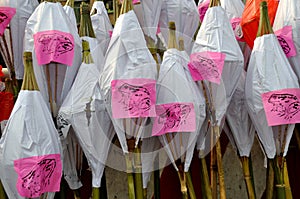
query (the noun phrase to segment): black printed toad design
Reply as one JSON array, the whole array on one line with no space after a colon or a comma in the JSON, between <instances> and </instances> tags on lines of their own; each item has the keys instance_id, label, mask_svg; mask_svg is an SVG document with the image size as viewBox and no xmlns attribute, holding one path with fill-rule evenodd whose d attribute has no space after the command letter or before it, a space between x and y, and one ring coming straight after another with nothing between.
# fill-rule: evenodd
<instances>
[{"instance_id":1,"label":"black printed toad design","mask_svg":"<svg viewBox=\"0 0 300 199\"><path fill-rule=\"evenodd\" d=\"M195 72L200 73L200 74L204 79L204 77L210 79L210 78L214 78L218 79L220 76L218 68L214 61L212 60L199 55L197 55L197 59L201 61L193 61L192 64L193 67L192 68Z\"/></svg>"},{"instance_id":2,"label":"black printed toad design","mask_svg":"<svg viewBox=\"0 0 300 199\"><path fill-rule=\"evenodd\" d=\"M35 196L35 195L40 193L41 191L42 190L50 184L52 173L53 175L54 170L56 167L56 160L54 159L44 159L36 164L32 170L24 177L22 179L22 187L28 190L29 191L31 196Z\"/></svg>"},{"instance_id":3,"label":"black printed toad design","mask_svg":"<svg viewBox=\"0 0 300 199\"><path fill-rule=\"evenodd\" d=\"M39 37L38 42L42 44L43 46L42 52L46 54L52 54L54 53L55 58L56 58L63 54L73 50L74 46L74 45L71 40L71 39L63 35L56 33L52 33L54 34L43 34Z\"/></svg>"},{"instance_id":4,"label":"black printed toad design","mask_svg":"<svg viewBox=\"0 0 300 199\"><path fill-rule=\"evenodd\" d=\"M281 36L277 36L277 38L285 54L288 54L291 50L290 46L289 45L286 40L282 37Z\"/></svg>"},{"instance_id":5,"label":"black printed toad design","mask_svg":"<svg viewBox=\"0 0 300 199\"><path fill-rule=\"evenodd\" d=\"M271 111L274 112L276 112L279 117L283 117L286 120L288 120L292 118L299 112L300 108L300 103L296 95L285 93L287 94L273 94L269 97L268 102L269 104L270 102L273 106Z\"/></svg>"},{"instance_id":6,"label":"black printed toad design","mask_svg":"<svg viewBox=\"0 0 300 199\"><path fill-rule=\"evenodd\" d=\"M8 17L5 13L1 12L0 13L0 24L4 22Z\"/></svg>"},{"instance_id":7,"label":"black printed toad design","mask_svg":"<svg viewBox=\"0 0 300 199\"><path fill-rule=\"evenodd\" d=\"M146 87L141 86L137 86L126 83L124 83L118 88L118 92L122 93L122 98L119 102L123 107L125 111L129 111L130 115L139 116L139 115L143 115L145 112L150 110L151 106L150 92L149 91Z\"/></svg>"},{"instance_id":8,"label":"black printed toad design","mask_svg":"<svg viewBox=\"0 0 300 199\"><path fill-rule=\"evenodd\" d=\"M165 112L159 115L158 122L160 124L164 124L164 130L178 127L186 122L186 118L187 118L191 111L191 107L189 105L181 104L175 104L165 110Z\"/></svg>"}]
</instances>

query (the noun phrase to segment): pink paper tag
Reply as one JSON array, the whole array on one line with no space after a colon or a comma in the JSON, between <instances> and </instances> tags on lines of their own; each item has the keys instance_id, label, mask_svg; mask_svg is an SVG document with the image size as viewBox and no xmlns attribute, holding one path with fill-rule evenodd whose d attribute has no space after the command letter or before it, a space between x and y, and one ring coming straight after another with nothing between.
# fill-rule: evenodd
<instances>
[{"instance_id":1,"label":"pink paper tag","mask_svg":"<svg viewBox=\"0 0 300 199\"><path fill-rule=\"evenodd\" d=\"M33 198L40 197L43 193L48 192L56 192L60 190L60 184L62 173L62 165L60 157L60 154L49 154L51 155L37 156L32 157L19 159L14 161L14 166L15 170L18 175L18 178L16 186L19 193L22 197Z\"/></svg>"},{"instance_id":2,"label":"pink paper tag","mask_svg":"<svg viewBox=\"0 0 300 199\"><path fill-rule=\"evenodd\" d=\"M140 0L132 0L132 4L136 4L140 3Z\"/></svg>"},{"instance_id":3,"label":"pink paper tag","mask_svg":"<svg viewBox=\"0 0 300 199\"><path fill-rule=\"evenodd\" d=\"M292 26L284 26L283 28L276 31L275 34L276 35L279 42L284 52L288 58L294 56L296 56L297 52L294 43L292 34Z\"/></svg>"},{"instance_id":4,"label":"pink paper tag","mask_svg":"<svg viewBox=\"0 0 300 199\"><path fill-rule=\"evenodd\" d=\"M190 62L188 63L188 67L190 71L192 77L194 81L205 80L207 80L215 83L220 84L220 81L223 68L226 55L227 54L216 52L197 52L199 53L194 53L190 55Z\"/></svg>"},{"instance_id":5,"label":"pink paper tag","mask_svg":"<svg viewBox=\"0 0 300 199\"><path fill-rule=\"evenodd\" d=\"M155 118L153 126L152 133L153 136L157 136L165 134L169 132L193 132L196 130L195 113L194 107L193 103L168 103L170 104L166 104L156 105L156 111L157 115Z\"/></svg>"},{"instance_id":6,"label":"pink paper tag","mask_svg":"<svg viewBox=\"0 0 300 199\"><path fill-rule=\"evenodd\" d=\"M210 0L205 0L205 1L199 4L198 7L198 11L200 19L200 22L203 22L203 20L207 10L208 10L210 2Z\"/></svg>"},{"instance_id":7,"label":"pink paper tag","mask_svg":"<svg viewBox=\"0 0 300 199\"><path fill-rule=\"evenodd\" d=\"M244 41L243 36L243 34L242 29L240 24L241 20L241 18L232 18L230 22L231 22L231 25L233 29L235 36L238 41Z\"/></svg>"},{"instance_id":8,"label":"pink paper tag","mask_svg":"<svg viewBox=\"0 0 300 199\"><path fill-rule=\"evenodd\" d=\"M126 118L147 117L155 117L156 115L155 111L156 97L156 81L151 79L145 79L139 78L141 79L124 79L114 80L111 82L112 92L112 113L114 118Z\"/></svg>"},{"instance_id":9,"label":"pink paper tag","mask_svg":"<svg viewBox=\"0 0 300 199\"><path fill-rule=\"evenodd\" d=\"M2 36L6 28L15 14L16 14L16 8L6 7L0 7L0 36Z\"/></svg>"},{"instance_id":10,"label":"pink paper tag","mask_svg":"<svg viewBox=\"0 0 300 199\"><path fill-rule=\"evenodd\" d=\"M263 93L262 95L262 99L269 127L270 126L272 126L286 124L290 124L299 123L300 121L300 111L299 113L300 107L300 89L298 88L294 88L292 89L285 89Z\"/></svg>"},{"instance_id":11,"label":"pink paper tag","mask_svg":"<svg viewBox=\"0 0 300 199\"><path fill-rule=\"evenodd\" d=\"M132 4L134 4L132 5L140 3L140 0L132 0ZM120 0L120 3L123 3L123 0Z\"/></svg>"},{"instance_id":12,"label":"pink paper tag","mask_svg":"<svg viewBox=\"0 0 300 199\"><path fill-rule=\"evenodd\" d=\"M111 30L107 31L109 32L110 39L112 37L113 31Z\"/></svg>"},{"instance_id":13,"label":"pink paper tag","mask_svg":"<svg viewBox=\"0 0 300 199\"><path fill-rule=\"evenodd\" d=\"M160 25L158 25L157 29L156 34L157 36L160 32L161 33Z\"/></svg>"},{"instance_id":14,"label":"pink paper tag","mask_svg":"<svg viewBox=\"0 0 300 199\"><path fill-rule=\"evenodd\" d=\"M55 30L50 30L48 31L44 31L34 34L34 43L37 60L39 65L49 64L51 62L56 62L70 66L72 66L74 55L74 39L72 34Z\"/></svg>"}]
</instances>

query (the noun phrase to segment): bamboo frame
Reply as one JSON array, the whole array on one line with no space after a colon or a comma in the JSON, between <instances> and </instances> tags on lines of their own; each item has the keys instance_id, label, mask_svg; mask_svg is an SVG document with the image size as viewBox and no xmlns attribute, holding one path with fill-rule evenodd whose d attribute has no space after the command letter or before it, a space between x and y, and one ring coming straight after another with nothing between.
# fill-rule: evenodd
<instances>
[{"instance_id":1,"label":"bamboo frame","mask_svg":"<svg viewBox=\"0 0 300 199\"><path fill-rule=\"evenodd\" d=\"M256 199L255 191L254 188L253 184L252 177L250 169L250 162L249 157L243 156L244 157L240 157L240 162L241 160L244 176L244 178L247 190L248 198L249 199Z\"/></svg>"}]
</instances>

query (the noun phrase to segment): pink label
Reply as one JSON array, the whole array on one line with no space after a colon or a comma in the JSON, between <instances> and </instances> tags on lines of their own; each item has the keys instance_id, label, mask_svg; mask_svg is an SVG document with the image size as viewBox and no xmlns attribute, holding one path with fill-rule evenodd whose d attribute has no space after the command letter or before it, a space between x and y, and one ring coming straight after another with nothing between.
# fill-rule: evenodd
<instances>
[{"instance_id":1,"label":"pink label","mask_svg":"<svg viewBox=\"0 0 300 199\"><path fill-rule=\"evenodd\" d=\"M193 132L196 130L195 115L194 107L193 103L168 103L170 104L166 104L156 105L156 111L157 115L154 122L153 126L152 133L153 136L157 136L165 134L169 132Z\"/></svg>"},{"instance_id":2,"label":"pink label","mask_svg":"<svg viewBox=\"0 0 300 199\"><path fill-rule=\"evenodd\" d=\"M112 113L114 118L126 118L147 117L155 117L156 115L155 111L156 95L156 81L151 79L122 79L118 80L114 80L111 82L112 92Z\"/></svg>"},{"instance_id":3,"label":"pink label","mask_svg":"<svg viewBox=\"0 0 300 199\"><path fill-rule=\"evenodd\" d=\"M279 42L283 50L287 57L289 57L296 56L297 52L294 43L292 33L292 26L286 26L276 31L275 34L276 35Z\"/></svg>"},{"instance_id":4,"label":"pink label","mask_svg":"<svg viewBox=\"0 0 300 199\"><path fill-rule=\"evenodd\" d=\"M112 30L111 30L108 31L110 37L111 39L113 32Z\"/></svg>"},{"instance_id":5,"label":"pink label","mask_svg":"<svg viewBox=\"0 0 300 199\"><path fill-rule=\"evenodd\" d=\"M140 3L140 0L132 0L132 4L134 4L132 5ZM123 0L120 0L121 3L123 3Z\"/></svg>"},{"instance_id":6,"label":"pink label","mask_svg":"<svg viewBox=\"0 0 300 199\"><path fill-rule=\"evenodd\" d=\"M47 31L44 31L34 34L34 43L37 60L39 65L49 64L51 62L56 62L70 66L71 66L73 61L74 55L74 39L72 34L55 30L51 30Z\"/></svg>"},{"instance_id":7,"label":"pink label","mask_svg":"<svg viewBox=\"0 0 300 199\"><path fill-rule=\"evenodd\" d=\"M300 121L300 111L299 113L300 107L300 90L299 88L295 88L293 89L285 89L263 93L262 95L262 99L269 127L270 126L272 126L286 124L290 124L299 123Z\"/></svg>"},{"instance_id":8,"label":"pink label","mask_svg":"<svg viewBox=\"0 0 300 199\"><path fill-rule=\"evenodd\" d=\"M206 13L206 12L208 9L210 2L210 0L205 0L205 1L200 4L199 3L198 10L199 15L200 19L200 22L203 22L204 17Z\"/></svg>"},{"instance_id":9,"label":"pink label","mask_svg":"<svg viewBox=\"0 0 300 199\"><path fill-rule=\"evenodd\" d=\"M188 64L189 69L192 77L194 81L205 80L207 80L215 83L220 84L220 81L223 68L226 55L227 54L216 52L197 52L199 53L194 53L190 55L190 61Z\"/></svg>"},{"instance_id":10,"label":"pink label","mask_svg":"<svg viewBox=\"0 0 300 199\"><path fill-rule=\"evenodd\" d=\"M4 32L6 28L15 14L16 14L16 8L6 7L0 7L0 36L3 35Z\"/></svg>"},{"instance_id":11,"label":"pink label","mask_svg":"<svg viewBox=\"0 0 300 199\"><path fill-rule=\"evenodd\" d=\"M52 154L48 155L40 156L35 156L27 158L19 159L14 161L14 166L15 170L18 175L17 186L18 191L21 196L29 198L33 198L40 197L43 193L48 192L56 192L60 190L60 184L62 173L62 165L60 157L60 154Z\"/></svg>"},{"instance_id":12,"label":"pink label","mask_svg":"<svg viewBox=\"0 0 300 199\"><path fill-rule=\"evenodd\" d=\"M135 4L141 3L140 2L140 0L132 0L132 3Z\"/></svg>"},{"instance_id":13,"label":"pink label","mask_svg":"<svg viewBox=\"0 0 300 199\"><path fill-rule=\"evenodd\" d=\"M160 25L158 25L156 33L157 35L162 32L161 31Z\"/></svg>"},{"instance_id":14,"label":"pink label","mask_svg":"<svg viewBox=\"0 0 300 199\"><path fill-rule=\"evenodd\" d=\"M240 24L241 22L241 18L232 18L230 22L231 22L231 25L233 29L235 36L238 41L244 41L243 36L243 34L242 29Z\"/></svg>"}]
</instances>

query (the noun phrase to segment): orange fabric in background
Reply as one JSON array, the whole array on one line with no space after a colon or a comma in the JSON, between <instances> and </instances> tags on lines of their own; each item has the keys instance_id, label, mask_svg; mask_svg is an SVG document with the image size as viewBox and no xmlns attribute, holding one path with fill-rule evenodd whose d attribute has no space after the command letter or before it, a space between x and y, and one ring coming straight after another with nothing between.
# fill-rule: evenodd
<instances>
[{"instance_id":1,"label":"orange fabric in background","mask_svg":"<svg viewBox=\"0 0 300 199\"><path fill-rule=\"evenodd\" d=\"M14 106L14 98L12 93L8 92L0 92L0 122L4 120L8 120L12 111L12 110Z\"/></svg>"},{"instance_id":2,"label":"orange fabric in background","mask_svg":"<svg viewBox=\"0 0 300 199\"><path fill-rule=\"evenodd\" d=\"M241 23L242 30L243 32L243 36L246 42L250 47L252 49L254 44L254 40L255 40L257 34L260 16L260 4L263 0L247 0L246 3L242 16ZM267 2L268 8L268 12L271 25L272 26L274 21L279 1L277 0L265 0Z\"/></svg>"}]
</instances>

